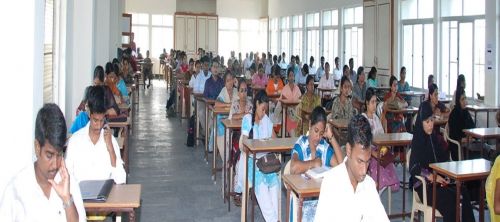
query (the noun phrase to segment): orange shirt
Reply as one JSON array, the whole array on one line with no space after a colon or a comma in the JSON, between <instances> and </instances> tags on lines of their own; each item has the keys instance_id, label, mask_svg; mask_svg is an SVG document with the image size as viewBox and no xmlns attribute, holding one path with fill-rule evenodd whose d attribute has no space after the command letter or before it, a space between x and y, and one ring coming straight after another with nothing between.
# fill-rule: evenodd
<instances>
[{"instance_id":1,"label":"orange shirt","mask_svg":"<svg viewBox=\"0 0 500 222\"><path fill-rule=\"evenodd\" d=\"M275 94L279 91L282 91L284 86L283 82L280 78L278 81L277 87L275 87L273 78L269 79L266 89L266 93L269 95L271 95Z\"/></svg>"}]
</instances>

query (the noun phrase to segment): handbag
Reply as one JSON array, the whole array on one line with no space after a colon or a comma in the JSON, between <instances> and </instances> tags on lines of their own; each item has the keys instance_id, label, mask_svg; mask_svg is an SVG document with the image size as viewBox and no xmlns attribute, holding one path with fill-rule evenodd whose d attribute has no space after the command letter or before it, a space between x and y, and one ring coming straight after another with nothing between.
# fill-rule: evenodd
<instances>
[{"instance_id":1,"label":"handbag","mask_svg":"<svg viewBox=\"0 0 500 222\"><path fill-rule=\"evenodd\" d=\"M280 171L281 167L281 162L276 155L277 154L271 153L269 153L264 156L258 159L257 160L256 164L262 173L267 174L274 173Z\"/></svg>"}]
</instances>

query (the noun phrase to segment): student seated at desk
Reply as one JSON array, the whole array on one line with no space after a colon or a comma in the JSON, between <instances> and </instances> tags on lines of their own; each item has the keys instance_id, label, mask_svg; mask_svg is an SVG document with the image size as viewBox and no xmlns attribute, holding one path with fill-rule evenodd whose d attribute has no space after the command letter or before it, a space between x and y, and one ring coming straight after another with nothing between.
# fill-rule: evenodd
<instances>
[{"instance_id":1,"label":"student seated at desk","mask_svg":"<svg viewBox=\"0 0 500 222\"><path fill-rule=\"evenodd\" d=\"M390 91L384 96L384 106L382 116L382 118L385 118L387 122L387 133L406 132L404 121L404 115L401 113L395 113L389 112L389 110L398 109L403 107L407 107L408 105L401 95L397 91L397 81L396 77L392 76L391 75L389 83L390 87Z\"/></svg>"},{"instance_id":2,"label":"student seated at desk","mask_svg":"<svg viewBox=\"0 0 500 222\"><path fill-rule=\"evenodd\" d=\"M340 95L333 100L332 108L331 112L333 113L329 114L328 119L345 119L349 120L350 119L355 115L357 111L355 110L353 106L352 101L349 97L351 93L352 86L350 81L348 77L344 75L341 79L340 88Z\"/></svg>"},{"instance_id":3,"label":"student seated at desk","mask_svg":"<svg viewBox=\"0 0 500 222\"><path fill-rule=\"evenodd\" d=\"M212 74L210 78L206 80L203 94L205 98L209 99L216 100L219 95L224 87L224 80L219 77L219 65L218 61L213 61L211 69ZM213 135L214 134L210 133L210 135L208 151L211 152L213 148ZM208 122L209 124L209 130L208 132L212 132L213 128L212 123L213 116L211 115L205 118L209 118ZM231 84L233 84L233 80L231 78Z\"/></svg>"},{"instance_id":4,"label":"student seated at desk","mask_svg":"<svg viewBox=\"0 0 500 222\"><path fill-rule=\"evenodd\" d=\"M191 76L189 82L189 87L193 88L194 91L194 89L195 84L198 74L200 73L201 67L201 62L200 60L196 60L194 64L194 70L192 70Z\"/></svg>"},{"instance_id":5,"label":"student seated at desk","mask_svg":"<svg viewBox=\"0 0 500 222\"><path fill-rule=\"evenodd\" d=\"M297 132L297 133L301 135L306 133L309 129L309 125L305 126L303 126L303 122L305 121L305 116L302 112L303 108L305 110L313 111L311 109L314 107L321 106L321 100L319 96L314 93L314 76L307 76L306 86L306 90L305 94L301 97L301 100L299 104L296 109L296 112L300 118L298 119Z\"/></svg>"},{"instance_id":6,"label":"student seated at desk","mask_svg":"<svg viewBox=\"0 0 500 222\"><path fill-rule=\"evenodd\" d=\"M334 89L335 87L335 81L334 77L330 74L330 65L327 61L324 65L323 74L319 81L318 88L321 89ZM327 107L327 103L331 103L332 99L333 101L333 96L331 92L323 92L322 94L323 98L321 98L323 102L322 103L322 107Z\"/></svg>"},{"instance_id":7,"label":"student seated at desk","mask_svg":"<svg viewBox=\"0 0 500 222\"><path fill-rule=\"evenodd\" d=\"M424 101L420 106L417 117L411 146L412 150L409 162L410 183L416 191L421 199L423 198L423 184L414 176L422 176L427 182L427 192L428 204L432 205L433 187L433 183L439 183L436 190L436 208L441 214L445 222L456 221L456 214L455 210L456 202L456 187L450 184L449 180L437 174L436 181L433 181L432 169L429 168L429 164L440 162L445 162L449 161L449 155L438 142L437 133L433 130L434 126L433 112L432 107L429 101ZM466 186L462 186L462 221L475 221L469 197Z\"/></svg>"},{"instance_id":8,"label":"student seated at desk","mask_svg":"<svg viewBox=\"0 0 500 222\"><path fill-rule=\"evenodd\" d=\"M309 68L307 64L304 64L299 75L297 75L298 79L296 79L296 82L301 90L302 95L304 92L305 94L305 89L306 81L308 76L309 70Z\"/></svg>"},{"instance_id":9,"label":"student seated at desk","mask_svg":"<svg viewBox=\"0 0 500 222\"><path fill-rule=\"evenodd\" d=\"M38 112L35 124L35 154L37 159L22 169L9 183L3 193L3 198L0 202L0 221L86 221L86 214L81 196L79 185L71 174L69 174L64 160L65 146L67 135L66 123L63 114L57 105L53 104L45 104Z\"/></svg>"},{"instance_id":10,"label":"student seated at desk","mask_svg":"<svg viewBox=\"0 0 500 222\"><path fill-rule=\"evenodd\" d=\"M288 84L285 85L281 94L280 101L285 101L298 102L302 94L299 88L295 83L295 75L292 67L291 67L287 69L288 79ZM288 110L284 110L281 112L287 112L286 119L286 133L287 131L290 136L295 136L295 130L297 127L297 122L293 116L297 114L293 111L295 111L295 107L291 108L289 106Z\"/></svg>"},{"instance_id":11,"label":"student seated at desk","mask_svg":"<svg viewBox=\"0 0 500 222\"><path fill-rule=\"evenodd\" d=\"M378 86L378 81L376 77L377 77L377 69L374 67L372 67L369 72L368 75L367 87L370 88L370 87L375 88L379 87Z\"/></svg>"},{"instance_id":12,"label":"student seated at desk","mask_svg":"<svg viewBox=\"0 0 500 222\"><path fill-rule=\"evenodd\" d=\"M238 96L238 92L236 88L234 88L234 76L230 72L226 72L224 76L225 87L221 91L217 98L215 103L215 107L223 107L230 108L232 103L231 102L235 100ZM226 118L226 116L218 114L217 117L217 145L221 155L223 154L224 144L224 127L222 123L222 119ZM229 157L229 155L226 156Z\"/></svg>"},{"instance_id":13,"label":"student seated at desk","mask_svg":"<svg viewBox=\"0 0 500 222\"><path fill-rule=\"evenodd\" d=\"M200 94L204 93L205 85L206 81L211 77L211 73L209 70L209 64L208 57L203 57L202 60L203 67L199 74L196 77L193 88L193 92L199 94ZM196 108L197 112L196 115L198 116L199 124L198 122L196 126L201 126L200 128L200 132L204 132L205 126L205 110L206 104L202 102L196 102L197 106ZM219 94L215 95L214 94L214 99L217 95Z\"/></svg>"},{"instance_id":14,"label":"student seated at desk","mask_svg":"<svg viewBox=\"0 0 500 222\"><path fill-rule=\"evenodd\" d=\"M126 102L128 105L129 101L128 91L125 82L121 76L120 73L118 64L112 64L111 62L107 62L105 67L106 79L108 81L113 83L114 82L116 88L119 92L119 95L122 99L123 100L118 102Z\"/></svg>"},{"instance_id":15,"label":"student seated at desk","mask_svg":"<svg viewBox=\"0 0 500 222\"><path fill-rule=\"evenodd\" d=\"M100 180L113 179L116 184L122 184L126 182L126 174L120 154L120 149L116 140L112 135L112 131L106 123L104 100L104 91L102 87L95 86L89 89L88 103L90 122L83 128L73 134L69 140L66 156L68 170L78 182L85 180Z\"/></svg>"},{"instance_id":16,"label":"student seated at desk","mask_svg":"<svg viewBox=\"0 0 500 222\"><path fill-rule=\"evenodd\" d=\"M334 136L331 137L335 143L333 149L330 145L323 137L325 131L326 121L326 114L324 110L321 106L316 106L312 111L310 123L310 129L307 135L300 136L291 152L290 174L304 174L307 170L318 167L333 167L339 164L344 159L340 147L336 142ZM304 201L302 221L313 221L317 203L317 199L315 198ZM290 221L294 221L298 218L294 220L297 204L297 198L292 198L290 209ZM309 76L313 79L313 76Z\"/></svg>"},{"instance_id":17,"label":"student seated at desk","mask_svg":"<svg viewBox=\"0 0 500 222\"><path fill-rule=\"evenodd\" d=\"M465 76L462 74L460 74L457 79L456 89L452 97L452 99L449 105L450 109L453 109L455 105L459 103L459 102L460 101L456 100L456 96L457 92L461 87L464 91L466 87Z\"/></svg>"},{"instance_id":18,"label":"student seated at desk","mask_svg":"<svg viewBox=\"0 0 500 222\"><path fill-rule=\"evenodd\" d=\"M252 112L252 102L251 97L247 97L247 91L248 89L246 81L242 81L238 82L237 92L237 96L232 100L232 102L228 119L238 120L243 118L244 115L253 113Z\"/></svg>"},{"instance_id":19,"label":"student seated at desk","mask_svg":"<svg viewBox=\"0 0 500 222\"><path fill-rule=\"evenodd\" d=\"M465 94L464 88L459 88L456 92L454 100L459 101L454 107L449 117L448 122L449 137L454 140L460 143L465 142L464 139L467 137L463 131L464 129L468 129L477 128L469 112L465 108L467 104L467 100ZM458 150L458 148L456 144L449 142L448 146L453 160L458 160L458 152L462 152L462 150Z\"/></svg>"},{"instance_id":20,"label":"student seated at desk","mask_svg":"<svg viewBox=\"0 0 500 222\"><path fill-rule=\"evenodd\" d=\"M486 181L485 188L488 207L490 214L490 221L495 222L500 221L500 156L497 156L494 164L491 168L491 172Z\"/></svg>"},{"instance_id":21,"label":"student seated at desk","mask_svg":"<svg viewBox=\"0 0 500 222\"><path fill-rule=\"evenodd\" d=\"M381 173L380 174L379 181L375 181L379 183L379 191L389 186L392 192L397 192L399 189L399 180L397 176L395 167L393 162L395 157L393 153L389 150L385 151L379 156L381 152L380 149L383 147L379 147L372 145L372 157L370 161L369 169L369 173L371 177L375 180L377 180L377 172ZM369 88L366 92L366 101L365 106L367 107L366 112L361 115L365 116L370 124L372 135L383 134L384 132L384 128L382 122L376 114L377 98L375 92L373 88Z\"/></svg>"},{"instance_id":22,"label":"student seated at desk","mask_svg":"<svg viewBox=\"0 0 500 222\"><path fill-rule=\"evenodd\" d=\"M108 73L106 73L105 81L105 85L109 87L109 88L113 94L114 97L117 104L121 104L124 103L124 98L123 98L121 93L117 87L117 77L115 73L111 71Z\"/></svg>"},{"instance_id":23,"label":"student seated at desk","mask_svg":"<svg viewBox=\"0 0 500 222\"><path fill-rule=\"evenodd\" d=\"M262 64L259 64L258 67L258 72L252 76L252 86L254 87L265 88L267 83L269 81L267 76L264 72L264 69ZM254 64L251 65L254 66Z\"/></svg>"},{"instance_id":24,"label":"student seated at desk","mask_svg":"<svg viewBox=\"0 0 500 222\"><path fill-rule=\"evenodd\" d=\"M268 97L264 91L259 91L255 96L253 102L253 110L252 114L248 114L243 117L241 131L242 139L267 139L276 137L273 131L273 125L266 113L268 102ZM277 173L264 174L257 168L255 168L255 185L254 189L256 197L265 221L272 222L279 220L278 209L279 181ZM248 157L248 163L245 163L246 156L246 152L241 152L239 160L237 164L237 168L235 177L237 181L235 192L240 193L244 190L244 164L248 164L248 184L252 184L253 178L252 172L255 166L253 164L253 155ZM266 153L257 153L256 158L263 157ZM247 149L241 146L243 149Z\"/></svg>"},{"instance_id":25,"label":"student seated at desk","mask_svg":"<svg viewBox=\"0 0 500 222\"><path fill-rule=\"evenodd\" d=\"M364 67L360 66L357 71L357 79L353 80L354 84L353 89L353 100L352 100L354 108L356 108L361 113L363 109L363 105L365 104L365 95L367 91L367 85L365 79Z\"/></svg>"},{"instance_id":26,"label":"student seated at desk","mask_svg":"<svg viewBox=\"0 0 500 222\"><path fill-rule=\"evenodd\" d=\"M398 90L397 88L398 93L409 91L411 91L409 84L405 81L406 77L406 67L402 66L400 72L400 79L398 82ZM404 98L407 103L410 104L411 104L411 96L405 96Z\"/></svg>"},{"instance_id":27,"label":"student seated at desk","mask_svg":"<svg viewBox=\"0 0 500 222\"><path fill-rule=\"evenodd\" d=\"M267 95L280 95L284 87L284 84L281 78L281 70L279 69L274 69L274 71L272 75L272 78L270 79L269 80L266 87L266 91Z\"/></svg>"},{"instance_id":28,"label":"student seated at desk","mask_svg":"<svg viewBox=\"0 0 500 222\"><path fill-rule=\"evenodd\" d=\"M348 128L348 142L346 145L346 151L347 155L341 163L326 173L323 179L315 217L315 222L332 221L389 221L377 191L375 182L367 173L368 166L372 150L371 145L372 137L370 125L367 119L361 115L356 115L349 121Z\"/></svg>"},{"instance_id":29,"label":"student seated at desk","mask_svg":"<svg viewBox=\"0 0 500 222\"><path fill-rule=\"evenodd\" d=\"M450 112L450 109L446 107L443 103L439 102L438 95L439 94L437 85L433 83L429 87L429 96L428 101L429 99L434 113L434 115L438 116L445 117L449 116Z\"/></svg>"}]
</instances>

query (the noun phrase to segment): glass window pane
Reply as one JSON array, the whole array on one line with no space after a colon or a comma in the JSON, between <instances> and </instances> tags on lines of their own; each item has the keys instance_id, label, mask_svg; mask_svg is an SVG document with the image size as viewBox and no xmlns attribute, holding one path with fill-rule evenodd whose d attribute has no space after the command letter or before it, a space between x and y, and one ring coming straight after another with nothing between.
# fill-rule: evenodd
<instances>
[{"instance_id":1,"label":"glass window pane","mask_svg":"<svg viewBox=\"0 0 500 222\"><path fill-rule=\"evenodd\" d=\"M462 15L462 0L441 0L441 10L442 16L458 16Z\"/></svg>"},{"instance_id":2,"label":"glass window pane","mask_svg":"<svg viewBox=\"0 0 500 222\"><path fill-rule=\"evenodd\" d=\"M323 14L323 26L328 26L332 25L332 11L324 11Z\"/></svg>"},{"instance_id":3,"label":"glass window pane","mask_svg":"<svg viewBox=\"0 0 500 222\"><path fill-rule=\"evenodd\" d=\"M464 3L463 7L464 15L484 15L485 13L485 0L464 0L463 5Z\"/></svg>"},{"instance_id":4,"label":"glass window pane","mask_svg":"<svg viewBox=\"0 0 500 222\"><path fill-rule=\"evenodd\" d=\"M152 18L152 25L157 26L173 26L173 20L172 16L168 15L154 15L153 13Z\"/></svg>"},{"instance_id":5,"label":"glass window pane","mask_svg":"<svg viewBox=\"0 0 500 222\"><path fill-rule=\"evenodd\" d=\"M477 93L484 95L485 91L484 89L485 87L485 38L485 20L476 20L474 24L474 30L475 28L474 35L474 68L475 66L474 75L474 96Z\"/></svg>"},{"instance_id":6,"label":"glass window pane","mask_svg":"<svg viewBox=\"0 0 500 222\"><path fill-rule=\"evenodd\" d=\"M414 37L413 42L414 46L413 50L414 64L413 66L414 70L414 79L413 86L415 87L427 89L427 86L424 87L423 78L424 80L423 65L423 58L422 60L423 55L422 36L422 25L414 25ZM432 74L433 73L429 73L424 75L427 76L428 74Z\"/></svg>"},{"instance_id":7,"label":"glass window pane","mask_svg":"<svg viewBox=\"0 0 500 222\"><path fill-rule=\"evenodd\" d=\"M344 10L344 24L353 24L354 22L354 9L352 8L348 8Z\"/></svg>"},{"instance_id":8,"label":"glass window pane","mask_svg":"<svg viewBox=\"0 0 500 222\"><path fill-rule=\"evenodd\" d=\"M301 56L302 54L302 31L294 31L293 34L293 46L292 44L293 55L297 55Z\"/></svg>"},{"instance_id":9,"label":"glass window pane","mask_svg":"<svg viewBox=\"0 0 500 222\"><path fill-rule=\"evenodd\" d=\"M442 73L441 71L443 82L441 85L442 91L447 93L448 95L452 95L454 91L450 89L449 85L451 80L449 72L450 55L449 50L450 52L450 47L449 22L443 22L442 25L442 31L441 35L442 39L441 43L442 51Z\"/></svg>"},{"instance_id":10,"label":"glass window pane","mask_svg":"<svg viewBox=\"0 0 500 222\"><path fill-rule=\"evenodd\" d=\"M241 22L241 30L252 31L258 31L259 29L259 20L257 19L242 19Z\"/></svg>"},{"instance_id":11,"label":"glass window pane","mask_svg":"<svg viewBox=\"0 0 500 222\"><path fill-rule=\"evenodd\" d=\"M228 30L237 30L238 28L238 20L234 18L219 18L219 29Z\"/></svg>"},{"instance_id":12,"label":"glass window pane","mask_svg":"<svg viewBox=\"0 0 500 222\"><path fill-rule=\"evenodd\" d=\"M418 0L418 18L432 18L433 16L434 10L434 5L433 0Z\"/></svg>"},{"instance_id":13,"label":"glass window pane","mask_svg":"<svg viewBox=\"0 0 500 222\"><path fill-rule=\"evenodd\" d=\"M363 7L357 7L356 6L354 15L355 19L354 23L357 24L362 24L363 22Z\"/></svg>"},{"instance_id":14,"label":"glass window pane","mask_svg":"<svg viewBox=\"0 0 500 222\"><path fill-rule=\"evenodd\" d=\"M453 21L449 23L450 31L450 54L449 58L450 62L450 76L449 74L450 82L450 92L454 92L456 88L456 80L458 76L458 24L456 21Z\"/></svg>"},{"instance_id":15,"label":"glass window pane","mask_svg":"<svg viewBox=\"0 0 500 222\"><path fill-rule=\"evenodd\" d=\"M466 79L466 83L473 83L473 71L472 73L473 67L473 57L472 59L473 51L473 36L473 23L460 23L459 26L459 72L460 74L464 74ZM473 92L472 87L466 87L466 94L469 98L473 96Z\"/></svg>"},{"instance_id":16,"label":"glass window pane","mask_svg":"<svg viewBox=\"0 0 500 222\"><path fill-rule=\"evenodd\" d=\"M150 50L149 45L149 34L148 27L140 26L132 26L132 31L134 34L134 41L136 44L136 46L137 48L141 48L141 51L144 52L148 50Z\"/></svg>"},{"instance_id":17,"label":"glass window pane","mask_svg":"<svg viewBox=\"0 0 500 222\"><path fill-rule=\"evenodd\" d=\"M149 23L149 14L143 13L133 13L132 16L132 24L144 25L148 25Z\"/></svg>"},{"instance_id":18,"label":"glass window pane","mask_svg":"<svg viewBox=\"0 0 500 222\"><path fill-rule=\"evenodd\" d=\"M334 26L338 26L338 17L339 19L338 14L338 10L333 10L332 13L332 25Z\"/></svg>"},{"instance_id":19,"label":"glass window pane","mask_svg":"<svg viewBox=\"0 0 500 222\"><path fill-rule=\"evenodd\" d=\"M412 86L414 85L413 82L413 30L413 26L411 25L405 25L403 28L403 47L402 45L403 53L402 66L405 66L407 71L406 77L406 81Z\"/></svg>"},{"instance_id":20,"label":"glass window pane","mask_svg":"<svg viewBox=\"0 0 500 222\"><path fill-rule=\"evenodd\" d=\"M238 31L220 30L219 33L219 43L218 45L219 49L219 53L220 55L226 57L224 58L229 58L230 56L230 52L232 51L236 51L234 52L242 51L239 49L238 36Z\"/></svg>"},{"instance_id":21,"label":"glass window pane","mask_svg":"<svg viewBox=\"0 0 500 222\"><path fill-rule=\"evenodd\" d=\"M151 47L150 54L153 57L159 56L162 52L163 49L169 50L169 49L173 48L173 28L156 27L152 27L152 43Z\"/></svg>"},{"instance_id":22,"label":"glass window pane","mask_svg":"<svg viewBox=\"0 0 500 222\"><path fill-rule=\"evenodd\" d=\"M286 55L289 55L289 31L282 31L281 36L281 46L280 53L285 52ZM288 59L285 60L288 61Z\"/></svg>"},{"instance_id":23,"label":"glass window pane","mask_svg":"<svg viewBox=\"0 0 500 222\"><path fill-rule=\"evenodd\" d=\"M423 60L423 72L426 77L425 79L426 79L428 75L433 73L433 66L434 68L433 61L434 52L433 39L433 25L431 24L425 24L424 26L423 47L424 45ZM435 76L435 82L436 82L440 79Z\"/></svg>"},{"instance_id":24,"label":"glass window pane","mask_svg":"<svg viewBox=\"0 0 500 222\"><path fill-rule=\"evenodd\" d=\"M404 19L413 19L417 18L417 10L415 10L417 7L417 0L402 0L401 5L401 18ZM408 74L408 71L407 72Z\"/></svg>"}]
</instances>

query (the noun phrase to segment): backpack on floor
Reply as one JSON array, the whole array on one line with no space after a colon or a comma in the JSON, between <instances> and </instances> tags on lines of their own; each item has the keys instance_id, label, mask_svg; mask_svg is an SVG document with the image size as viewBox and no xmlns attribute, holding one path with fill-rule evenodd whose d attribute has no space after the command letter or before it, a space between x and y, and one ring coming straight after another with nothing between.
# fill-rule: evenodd
<instances>
[{"instance_id":1,"label":"backpack on floor","mask_svg":"<svg viewBox=\"0 0 500 222\"><path fill-rule=\"evenodd\" d=\"M187 143L185 144L189 147L193 147L195 143L195 124L196 118L195 120L195 115L192 115L189 120L188 124L187 135L188 133L187 139Z\"/></svg>"}]
</instances>

